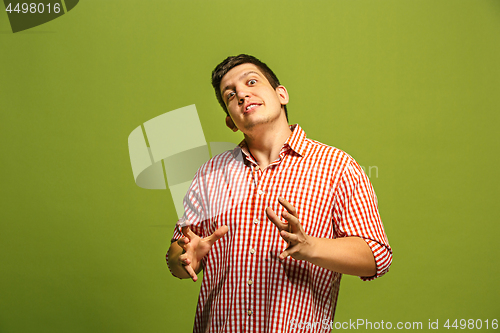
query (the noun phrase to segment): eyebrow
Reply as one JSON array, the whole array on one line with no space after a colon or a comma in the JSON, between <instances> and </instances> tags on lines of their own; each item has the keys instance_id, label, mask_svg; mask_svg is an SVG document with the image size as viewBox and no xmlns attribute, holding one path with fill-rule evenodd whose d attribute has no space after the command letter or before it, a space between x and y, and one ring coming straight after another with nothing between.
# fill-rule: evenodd
<instances>
[{"instance_id":1,"label":"eyebrow","mask_svg":"<svg viewBox=\"0 0 500 333\"><path fill-rule=\"evenodd\" d=\"M239 80L240 80L246 76L250 75L251 74L255 74L259 76L261 76L258 72L251 70L253 71L249 71L242 74L238 79ZM229 85L227 86L223 89L221 90L221 94L224 94L225 91L229 89Z\"/></svg>"}]
</instances>

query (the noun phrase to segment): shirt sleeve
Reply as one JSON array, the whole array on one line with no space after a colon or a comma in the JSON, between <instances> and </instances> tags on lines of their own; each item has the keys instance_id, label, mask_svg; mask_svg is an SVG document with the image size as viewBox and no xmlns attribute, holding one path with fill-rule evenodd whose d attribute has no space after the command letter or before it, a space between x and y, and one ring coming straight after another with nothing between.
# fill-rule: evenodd
<instances>
[{"instance_id":1,"label":"shirt sleeve","mask_svg":"<svg viewBox=\"0 0 500 333\"><path fill-rule=\"evenodd\" d=\"M173 235L171 239L171 243L175 242L183 236L181 228L184 226L189 226L194 233L201 237L206 237L203 231L202 223L206 217L206 209L203 207L207 207L206 203L202 195L203 192L200 187L199 172L197 172L183 200L184 212L183 216L178 220L174 228ZM165 259L166 259L167 265L171 273L172 273L170 266L168 264L168 250Z\"/></svg>"},{"instance_id":2,"label":"shirt sleeve","mask_svg":"<svg viewBox=\"0 0 500 333\"><path fill-rule=\"evenodd\" d=\"M376 275L369 277L359 277L363 280L367 281L372 280L384 274L388 271L392 261L392 250L389 245L379 213L377 199L371 183L362 168L351 158L346 167L336 189L334 200L335 202L333 214L334 223L337 237L357 236L365 240L371 249L374 256L377 268Z\"/></svg>"}]
</instances>

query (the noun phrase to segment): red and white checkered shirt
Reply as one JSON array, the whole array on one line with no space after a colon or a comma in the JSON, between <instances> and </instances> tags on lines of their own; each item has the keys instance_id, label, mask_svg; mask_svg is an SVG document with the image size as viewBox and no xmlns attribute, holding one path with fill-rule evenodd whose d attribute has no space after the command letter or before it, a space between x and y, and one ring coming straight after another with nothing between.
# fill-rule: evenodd
<instances>
[{"instance_id":1,"label":"red and white checkered shirt","mask_svg":"<svg viewBox=\"0 0 500 333\"><path fill-rule=\"evenodd\" d=\"M309 262L296 260L290 257L282 261L277 257L287 246L276 227L266 216L265 209L270 206L279 217L284 209L278 202L278 197L282 196L295 207L306 234L316 237L329 238L358 236L365 240L372 250L376 261L377 273L374 277L362 277L363 280L371 280L387 272L392 260L392 253L379 216L376 197L369 179L354 159L341 150L306 138L306 133L297 125L293 125L292 133L281 149L278 159L261 171L243 143L235 149L216 156L203 165L198 171L184 200L185 213L174 230L173 242L182 236L178 224L189 224L194 232L202 237L208 236L221 226L227 225L230 231L215 244L203 261L204 271L193 332L297 332L297 323L309 323L309 329L303 332L330 332L338 294L341 274L317 266ZM238 157L243 168L233 167ZM226 185L236 180L240 185L235 187ZM230 175L234 178L229 182L226 175Z\"/></svg>"}]
</instances>

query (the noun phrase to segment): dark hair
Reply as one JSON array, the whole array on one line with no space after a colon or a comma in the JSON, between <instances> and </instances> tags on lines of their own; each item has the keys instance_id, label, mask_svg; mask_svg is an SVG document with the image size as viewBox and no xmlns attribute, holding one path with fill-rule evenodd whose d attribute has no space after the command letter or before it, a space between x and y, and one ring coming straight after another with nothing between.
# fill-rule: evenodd
<instances>
[{"instance_id":1,"label":"dark hair","mask_svg":"<svg viewBox=\"0 0 500 333\"><path fill-rule=\"evenodd\" d=\"M272 70L264 63L255 57L250 55L245 54L241 54L237 56L231 56L227 58L223 61L213 70L212 75L212 85L215 91L217 99L228 116L229 114L222 97L220 88L220 84L224 76L233 68L237 66L242 64L249 63L253 64L259 68L273 88L276 89L280 84L279 80ZM285 114L288 121L287 109L286 105L284 106Z\"/></svg>"}]
</instances>

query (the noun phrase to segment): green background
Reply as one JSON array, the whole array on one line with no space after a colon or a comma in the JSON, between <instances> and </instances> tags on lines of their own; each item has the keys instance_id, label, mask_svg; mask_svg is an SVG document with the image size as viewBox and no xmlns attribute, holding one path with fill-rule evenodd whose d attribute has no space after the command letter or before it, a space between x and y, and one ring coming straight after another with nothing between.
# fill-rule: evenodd
<instances>
[{"instance_id":1,"label":"green background","mask_svg":"<svg viewBox=\"0 0 500 333\"><path fill-rule=\"evenodd\" d=\"M159 114L196 103L207 141L237 142L242 138L225 127L223 115L210 84L211 69L227 56L248 52L267 62L288 89L290 122L300 124L311 138L347 151L364 167L378 166L378 178L372 171L371 178L379 200L379 208L395 258L389 274L370 283L348 275L343 277L335 320L364 319L374 322L422 321L426 328L429 319L442 325L446 319L500 319L499 256L499 219L496 207L500 187L497 168L500 164L498 131L500 96L500 0L342 1L106 1L86 0L58 19L26 31L12 34L5 10L0 13L1 204L0 209L0 332L191 332L200 283L172 278L163 260L177 218L169 191L141 189L134 184L126 139L133 129Z\"/></svg>"}]
</instances>

